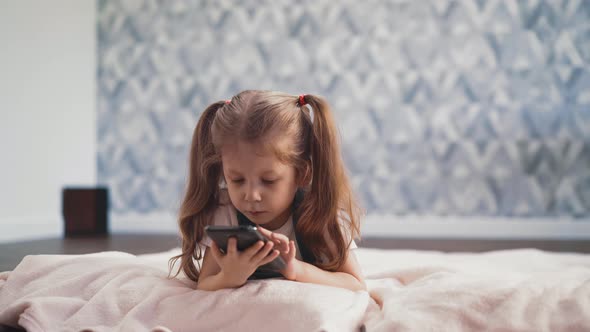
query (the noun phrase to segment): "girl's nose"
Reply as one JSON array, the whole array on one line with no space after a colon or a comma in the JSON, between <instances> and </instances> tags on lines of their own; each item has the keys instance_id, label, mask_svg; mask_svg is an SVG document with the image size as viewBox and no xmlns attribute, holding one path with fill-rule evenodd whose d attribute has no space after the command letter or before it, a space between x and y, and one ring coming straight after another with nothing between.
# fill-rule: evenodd
<instances>
[{"instance_id":1,"label":"girl's nose","mask_svg":"<svg viewBox=\"0 0 590 332\"><path fill-rule=\"evenodd\" d=\"M246 189L245 196L245 200L249 202L252 201L252 202L256 202L261 201L261 194L258 186L252 185Z\"/></svg>"}]
</instances>

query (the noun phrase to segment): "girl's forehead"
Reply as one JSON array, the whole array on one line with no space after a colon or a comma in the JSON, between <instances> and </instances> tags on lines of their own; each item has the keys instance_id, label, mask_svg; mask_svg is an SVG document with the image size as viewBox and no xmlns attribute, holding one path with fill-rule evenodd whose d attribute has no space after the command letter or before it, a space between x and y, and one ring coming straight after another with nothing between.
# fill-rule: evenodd
<instances>
[{"instance_id":1,"label":"girl's forehead","mask_svg":"<svg viewBox=\"0 0 590 332\"><path fill-rule=\"evenodd\" d=\"M242 166L247 167L263 166L267 167L279 167L283 164L278 157L275 150L271 144L262 144L254 142L232 142L234 143L224 145L221 149L221 155L222 163L227 166L238 167Z\"/></svg>"},{"instance_id":2,"label":"girl's forehead","mask_svg":"<svg viewBox=\"0 0 590 332\"><path fill-rule=\"evenodd\" d=\"M222 157L226 157L236 155L251 155L261 157L269 157L273 155L273 152L269 144L265 144L257 141L251 142L234 140L225 144L221 148L221 153Z\"/></svg>"},{"instance_id":3,"label":"girl's forehead","mask_svg":"<svg viewBox=\"0 0 590 332\"><path fill-rule=\"evenodd\" d=\"M274 134L276 135L267 135L264 137L252 140L241 140L236 138L228 140L221 146L220 150L222 157L225 155L240 153L245 153L248 155L263 157L279 157L289 150L290 140L286 137Z\"/></svg>"}]
</instances>

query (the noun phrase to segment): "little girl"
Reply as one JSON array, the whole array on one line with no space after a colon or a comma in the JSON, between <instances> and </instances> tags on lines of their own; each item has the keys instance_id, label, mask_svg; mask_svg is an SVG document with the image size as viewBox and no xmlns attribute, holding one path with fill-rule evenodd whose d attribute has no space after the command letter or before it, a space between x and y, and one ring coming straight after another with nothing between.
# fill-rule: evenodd
<instances>
[{"instance_id":1,"label":"little girl","mask_svg":"<svg viewBox=\"0 0 590 332\"><path fill-rule=\"evenodd\" d=\"M179 224L182 236L182 253L171 260L171 266L180 258L180 267L189 278L197 282L197 289L207 290L240 287L250 278L255 278L258 267L272 261L280 255L287 265L279 273L288 280L321 284L356 290L366 289L362 274L352 249L356 248L353 238L358 237L360 210L354 199L340 154L336 128L328 105L322 98L312 95L295 96L277 92L249 90L240 93L230 100L216 102L205 109L194 131L190 153L188 184L179 215ZM255 225L270 241L260 241L244 251L237 251L235 238L229 239L225 254L205 235L205 225ZM199 270L194 264L202 258Z\"/></svg>"}]
</instances>

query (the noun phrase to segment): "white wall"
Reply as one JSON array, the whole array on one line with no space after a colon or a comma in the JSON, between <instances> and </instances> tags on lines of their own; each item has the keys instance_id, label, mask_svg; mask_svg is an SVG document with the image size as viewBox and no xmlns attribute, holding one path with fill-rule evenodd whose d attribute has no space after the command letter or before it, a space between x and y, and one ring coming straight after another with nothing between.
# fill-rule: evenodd
<instances>
[{"instance_id":1,"label":"white wall","mask_svg":"<svg viewBox=\"0 0 590 332\"><path fill-rule=\"evenodd\" d=\"M45 1L23 0L9 0L0 2L0 242L29 238L49 236L61 236L63 230L61 212L61 190L64 185L94 185L96 181L96 114L95 109L96 31L96 1L60 0Z\"/></svg>"}]
</instances>

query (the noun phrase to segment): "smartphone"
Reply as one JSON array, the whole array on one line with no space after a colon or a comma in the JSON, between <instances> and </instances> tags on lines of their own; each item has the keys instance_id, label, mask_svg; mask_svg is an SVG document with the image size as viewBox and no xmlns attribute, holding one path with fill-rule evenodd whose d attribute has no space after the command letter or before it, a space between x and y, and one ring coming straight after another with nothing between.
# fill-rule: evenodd
<instances>
[{"instance_id":1,"label":"smartphone","mask_svg":"<svg viewBox=\"0 0 590 332\"><path fill-rule=\"evenodd\" d=\"M227 249L228 238L235 237L237 240L237 250L242 251L253 245L258 241L262 241L265 243L269 240L257 230L257 227L253 226L224 226L211 225L204 227L207 234L217 245L225 253ZM279 256L271 262L259 267L259 270L264 271L280 271L286 267L285 261Z\"/></svg>"}]
</instances>

